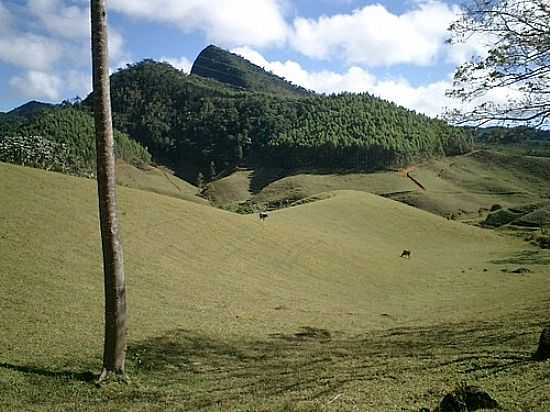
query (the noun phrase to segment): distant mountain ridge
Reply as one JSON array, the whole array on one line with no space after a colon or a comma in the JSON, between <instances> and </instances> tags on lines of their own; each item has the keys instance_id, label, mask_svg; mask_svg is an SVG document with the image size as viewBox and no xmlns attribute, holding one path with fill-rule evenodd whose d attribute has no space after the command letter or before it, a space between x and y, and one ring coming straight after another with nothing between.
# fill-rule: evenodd
<instances>
[{"instance_id":1,"label":"distant mountain ridge","mask_svg":"<svg viewBox=\"0 0 550 412\"><path fill-rule=\"evenodd\" d=\"M300 96L314 95L314 92L293 84L285 79L267 71L238 55L213 45L209 45L199 54L194 63L191 70L191 74L206 78L213 79L240 89L258 92L272 93L281 95Z\"/></svg>"},{"instance_id":2,"label":"distant mountain ridge","mask_svg":"<svg viewBox=\"0 0 550 412\"><path fill-rule=\"evenodd\" d=\"M31 117L37 114L46 109L56 106L53 104L41 102L34 100L28 102L4 114L10 116L17 116L27 118Z\"/></svg>"},{"instance_id":3,"label":"distant mountain ridge","mask_svg":"<svg viewBox=\"0 0 550 412\"><path fill-rule=\"evenodd\" d=\"M471 134L464 129L453 127L438 119L433 119L366 93L358 94L321 95L296 86L229 52L210 45L199 54L189 75L167 64L148 59L117 71L110 78L113 121L115 127L141 144L145 152L151 153L155 162L169 166L180 176L199 186L238 166L290 169L378 170L426 158L464 153L471 148ZM85 124L67 112L58 112L64 120L54 116L44 117L44 129L58 131L58 124L66 124L69 137L73 135L69 122L78 123L73 130L80 130ZM0 135L9 136L20 131L25 119L16 115L0 122ZM93 93L80 103L65 103L74 109L92 111ZM44 107L40 102L30 102L14 112L31 113Z\"/></svg>"},{"instance_id":4,"label":"distant mountain ridge","mask_svg":"<svg viewBox=\"0 0 550 412\"><path fill-rule=\"evenodd\" d=\"M210 46L199 55L189 75L167 64L148 59L128 66L111 75L111 94L113 121L116 127L138 141L149 150L156 162L169 166L181 176L193 183L208 181L237 166L281 168L285 170L308 168L377 170L425 158L463 153L470 149L471 137L464 129L452 127L440 120L430 118L366 93L359 94L345 93L329 96L308 92L280 79L264 70L229 52ZM247 88L235 85L237 79L249 81ZM82 102L91 109L92 94ZM206 72L217 73L216 78L206 77ZM232 63L218 64L228 58ZM218 57L210 60L212 53Z\"/></svg>"}]
</instances>

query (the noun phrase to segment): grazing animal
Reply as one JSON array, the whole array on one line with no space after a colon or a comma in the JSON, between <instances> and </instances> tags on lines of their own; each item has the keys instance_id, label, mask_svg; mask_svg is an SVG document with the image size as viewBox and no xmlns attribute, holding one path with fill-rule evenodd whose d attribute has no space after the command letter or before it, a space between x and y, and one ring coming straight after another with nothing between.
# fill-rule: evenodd
<instances>
[{"instance_id":1,"label":"grazing animal","mask_svg":"<svg viewBox=\"0 0 550 412\"><path fill-rule=\"evenodd\" d=\"M269 217L269 214L268 213L260 212L259 214L259 218L262 222L263 221L268 217Z\"/></svg>"},{"instance_id":2,"label":"grazing animal","mask_svg":"<svg viewBox=\"0 0 550 412\"><path fill-rule=\"evenodd\" d=\"M407 259L411 257L411 251L406 249L404 250L403 250L400 256L401 258L405 258L406 257Z\"/></svg>"}]
</instances>

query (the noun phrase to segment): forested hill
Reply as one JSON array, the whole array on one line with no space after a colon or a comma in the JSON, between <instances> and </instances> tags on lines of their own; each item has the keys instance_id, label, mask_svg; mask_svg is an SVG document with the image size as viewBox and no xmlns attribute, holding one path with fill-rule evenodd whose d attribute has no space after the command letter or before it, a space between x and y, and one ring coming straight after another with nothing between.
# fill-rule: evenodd
<instances>
[{"instance_id":1,"label":"forested hill","mask_svg":"<svg viewBox=\"0 0 550 412\"><path fill-rule=\"evenodd\" d=\"M460 153L470 150L470 133L460 128L454 128L439 120L432 119L367 94L316 95L296 96L238 90L231 85L194 75L187 75L167 64L146 60L118 71L111 76L112 109L115 126L146 146L158 162L168 163L182 176L192 181L202 177L211 178L223 171L238 165L281 167L288 169L301 168L321 168L374 170L422 158ZM83 105L90 105L92 96L88 96Z\"/></svg>"},{"instance_id":2,"label":"forested hill","mask_svg":"<svg viewBox=\"0 0 550 412\"><path fill-rule=\"evenodd\" d=\"M54 104L45 103L32 100L12 110L5 115L14 116L29 118L36 115L46 109L54 107Z\"/></svg>"},{"instance_id":3,"label":"forested hill","mask_svg":"<svg viewBox=\"0 0 550 412\"><path fill-rule=\"evenodd\" d=\"M199 54L194 63L191 70L191 74L216 80L240 89L251 91L271 93L280 95L303 96L312 94L314 93L302 87L295 85L281 77L275 75L266 71L262 68L235 54L229 52L214 45L210 45Z\"/></svg>"},{"instance_id":4,"label":"forested hill","mask_svg":"<svg viewBox=\"0 0 550 412\"><path fill-rule=\"evenodd\" d=\"M474 135L477 142L484 143L492 143L511 144L531 142L550 142L550 131L524 126L518 126L516 127L493 127L479 128L475 130Z\"/></svg>"},{"instance_id":5,"label":"forested hill","mask_svg":"<svg viewBox=\"0 0 550 412\"><path fill-rule=\"evenodd\" d=\"M0 117L0 161L20 164L64 172L77 175L88 175L95 172L96 148L95 142L94 121L92 115L84 110L68 105L43 107L37 111L33 111L34 115L27 118L13 113ZM142 165L150 162L151 156L139 143L131 139L125 134L115 130L114 133L116 157L135 165Z\"/></svg>"}]
</instances>

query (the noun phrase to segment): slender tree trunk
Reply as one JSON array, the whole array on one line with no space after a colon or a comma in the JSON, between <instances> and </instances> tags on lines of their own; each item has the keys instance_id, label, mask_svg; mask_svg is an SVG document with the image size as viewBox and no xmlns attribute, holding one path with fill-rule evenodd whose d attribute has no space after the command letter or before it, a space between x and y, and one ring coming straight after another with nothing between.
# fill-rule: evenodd
<instances>
[{"instance_id":1,"label":"slender tree trunk","mask_svg":"<svg viewBox=\"0 0 550 412\"><path fill-rule=\"evenodd\" d=\"M127 340L127 315L125 281L124 276L122 247L119 233L120 229L117 218L114 146L111 114L106 13L105 0L91 0L92 59L93 75L94 105L97 157L97 175L100 223L103 258L105 297L105 334L103 364L103 369L99 381L103 380L111 374L124 374Z\"/></svg>"}]
</instances>

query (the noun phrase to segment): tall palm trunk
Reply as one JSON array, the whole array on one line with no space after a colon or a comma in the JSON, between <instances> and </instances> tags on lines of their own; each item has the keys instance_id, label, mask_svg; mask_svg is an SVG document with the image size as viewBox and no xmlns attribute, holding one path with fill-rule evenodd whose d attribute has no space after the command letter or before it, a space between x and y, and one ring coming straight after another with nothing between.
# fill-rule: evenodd
<instances>
[{"instance_id":1,"label":"tall palm trunk","mask_svg":"<svg viewBox=\"0 0 550 412\"><path fill-rule=\"evenodd\" d=\"M125 283L123 265L123 255L119 232L116 203L115 161L110 98L107 29L105 0L91 0L92 61L93 73L94 105L97 157L97 175L100 223L103 258L105 297L105 334L103 364L103 369L99 381L104 380L109 374L124 374L127 340L127 315Z\"/></svg>"}]
</instances>

